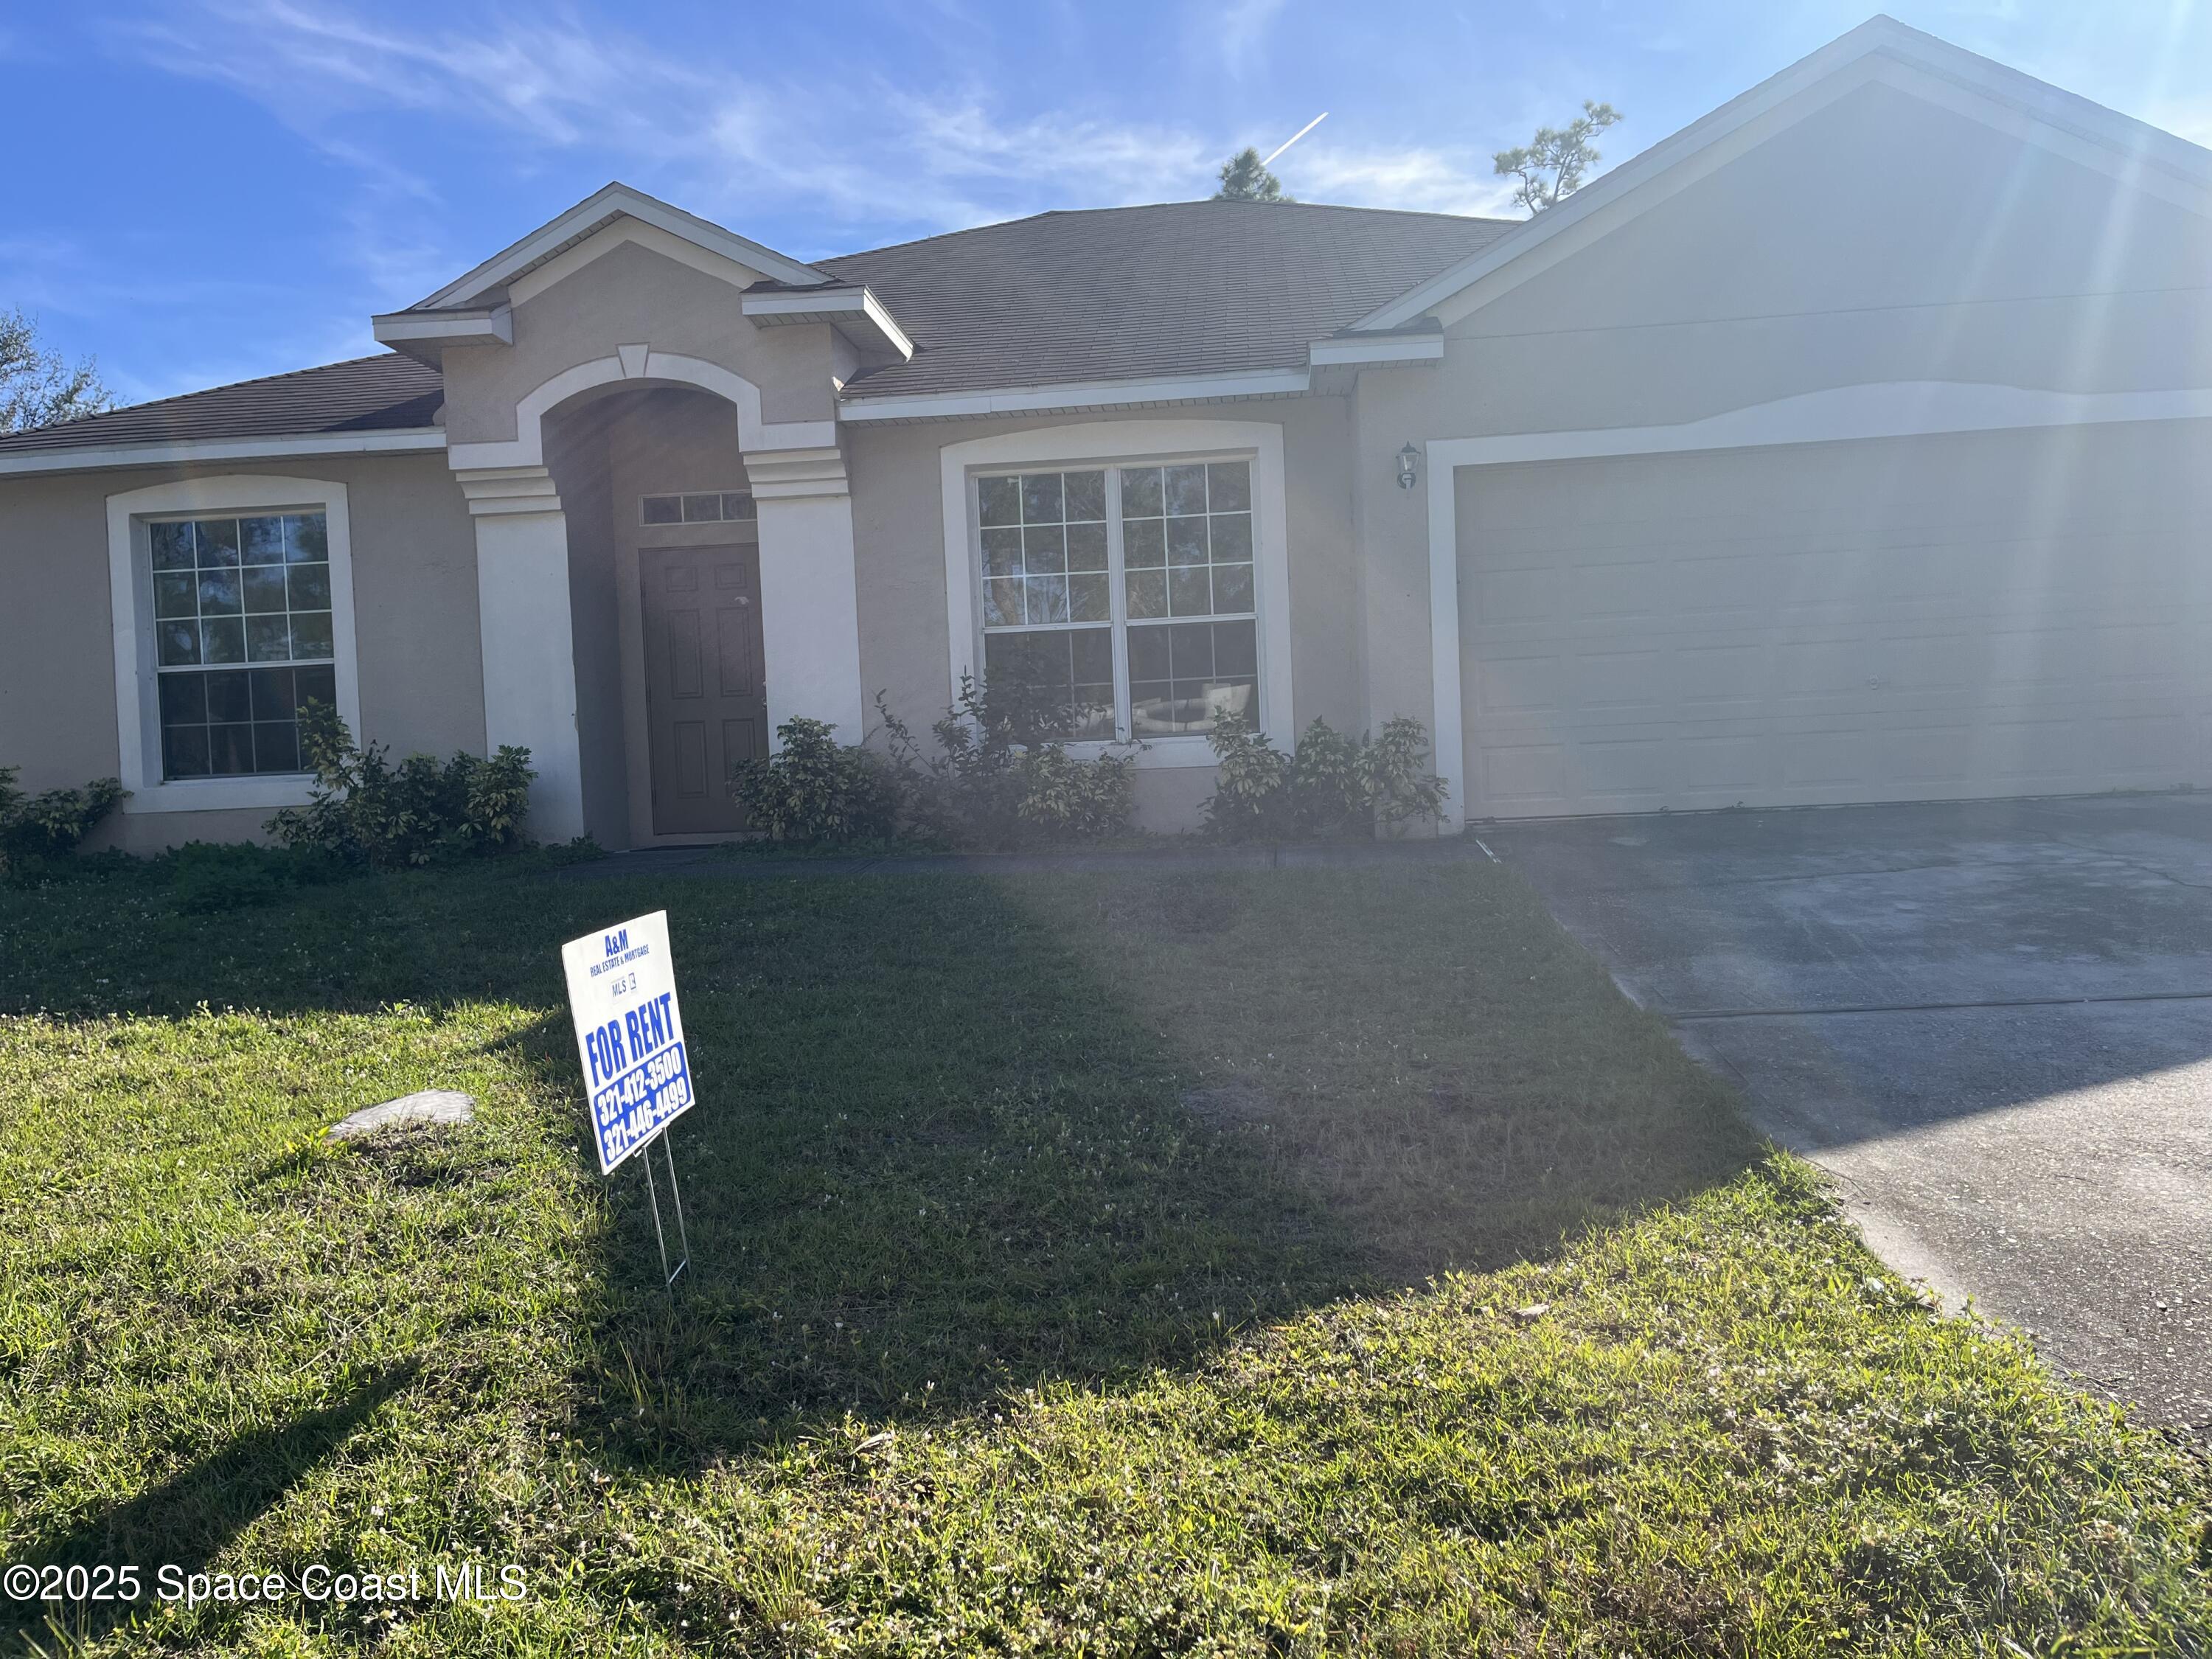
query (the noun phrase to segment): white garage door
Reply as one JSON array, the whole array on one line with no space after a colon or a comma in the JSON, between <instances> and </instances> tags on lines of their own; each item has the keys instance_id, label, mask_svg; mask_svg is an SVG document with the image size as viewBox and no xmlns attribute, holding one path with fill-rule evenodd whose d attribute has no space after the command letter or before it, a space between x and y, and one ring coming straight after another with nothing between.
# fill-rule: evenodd
<instances>
[{"instance_id":1,"label":"white garage door","mask_svg":"<svg viewBox=\"0 0 2212 1659\"><path fill-rule=\"evenodd\" d=\"M2212 695L2212 426L2164 422L1461 469L1456 480L1469 815L1502 817L2077 793L2207 783Z\"/></svg>"}]
</instances>

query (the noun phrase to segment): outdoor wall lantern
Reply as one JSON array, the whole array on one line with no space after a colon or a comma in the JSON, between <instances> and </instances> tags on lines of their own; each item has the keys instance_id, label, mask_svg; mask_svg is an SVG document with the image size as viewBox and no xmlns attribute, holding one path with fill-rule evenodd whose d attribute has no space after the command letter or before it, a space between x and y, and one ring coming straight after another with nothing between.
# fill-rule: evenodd
<instances>
[{"instance_id":1,"label":"outdoor wall lantern","mask_svg":"<svg viewBox=\"0 0 2212 1659\"><path fill-rule=\"evenodd\" d=\"M1420 458L1419 451L1409 442L1396 453L1396 480L1401 489L1410 489L1415 487L1418 478L1418 467Z\"/></svg>"}]
</instances>

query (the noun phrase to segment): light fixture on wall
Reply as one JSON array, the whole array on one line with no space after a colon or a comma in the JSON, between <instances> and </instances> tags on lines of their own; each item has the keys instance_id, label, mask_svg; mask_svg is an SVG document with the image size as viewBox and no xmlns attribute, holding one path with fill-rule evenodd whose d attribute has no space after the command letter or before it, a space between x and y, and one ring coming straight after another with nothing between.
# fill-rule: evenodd
<instances>
[{"instance_id":1,"label":"light fixture on wall","mask_svg":"<svg viewBox=\"0 0 2212 1659\"><path fill-rule=\"evenodd\" d=\"M1418 469L1421 454L1409 441L1396 454L1396 478L1398 485L1401 489L1412 489L1418 483Z\"/></svg>"}]
</instances>

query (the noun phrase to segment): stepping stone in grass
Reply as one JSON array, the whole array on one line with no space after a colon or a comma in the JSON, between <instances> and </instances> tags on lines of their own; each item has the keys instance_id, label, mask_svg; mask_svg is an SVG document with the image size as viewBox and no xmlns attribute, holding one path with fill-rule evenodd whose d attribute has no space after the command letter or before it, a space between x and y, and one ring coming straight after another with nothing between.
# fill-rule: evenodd
<instances>
[{"instance_id":1,"label":"stepping stone in grass","mask_svg":"<svg viewBox=\"0 0 2212 1659\"><path fill-rule=\"evenodd\" d=\"M434 1090L416 1092L359 1110L341 1120L325 1132L326 1140L360 1139L394 1127L462 1124L474 1120L475 1103L471 1097L457 1091Z\"/></svg>"}]
</instances>

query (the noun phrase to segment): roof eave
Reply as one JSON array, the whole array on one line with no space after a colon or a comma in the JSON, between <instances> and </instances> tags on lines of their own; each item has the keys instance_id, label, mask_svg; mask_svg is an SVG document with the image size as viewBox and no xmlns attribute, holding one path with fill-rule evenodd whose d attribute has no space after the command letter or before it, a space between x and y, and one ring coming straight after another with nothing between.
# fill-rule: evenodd
<instances>
[{"instance_id":1,"label":"roof eave","mask_svg":"<svg viewBox=\"0 0 2212 1659\"><path fill-rule=\"evenodd\" d=\"M27 447L0 452L0 477L99 471L153 465L344 455L407 453L444 450L447 440L442 427L420 427L358 431L179 440L155 440L105 445L77 444L44 449Z\"/></svg>"},{"instance_id":2,"label":"roof eave","mask_svg":"<svg viewBox=\"0 0 2212 1659\"><path fill-rule=\"evenodd\" d=\"M1139 378L877 396L846 395L839 399L840 419L853 423L884 423L999 416L1108 410L1306 395L1312 388L1310 370L1302 367L1238 370L1204 375Z\"/></svg>"},{"instance_id":3,"label":"roof eave","mask_svg":"<svg viewBox=\"0 0 2212 1659\"><path fill-rule=\"evenodd\" d=\"M431 368L442 368L442 352L451 346L512 345L514 337L511 307L503 303L485 307L453 308L433 311L409 310L372 317L373 333L378 342Z\"/></svg>"},{"instance_id":4,"label":"roof eave","mask_svg":"<svg viewBox=\"0 0 2212 1659\"><path fill-rule=\"evenodd\" d=\"M760 327L807 324L826 324L835 328L863 353L904 362L911 359L915 349L910 338L874 294L866 284L830 284L813 289L749 289L741 298L741 313Z\"/></svg>"}]
</instances>

